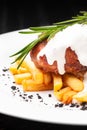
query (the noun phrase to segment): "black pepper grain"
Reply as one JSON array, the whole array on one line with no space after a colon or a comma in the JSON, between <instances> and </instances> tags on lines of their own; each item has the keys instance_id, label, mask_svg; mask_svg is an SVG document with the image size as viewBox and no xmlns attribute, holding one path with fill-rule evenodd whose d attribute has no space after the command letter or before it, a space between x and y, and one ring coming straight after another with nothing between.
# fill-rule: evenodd
<instances>
[{"instance_id":1,"label":"black pepper grain","mask_svg":"<svg viewBox=\"0 0 87 130\"><path fill-rule=\"evenodd\" d=\"M5 74L2 74L2 76L5 76Z\"/></svg>"},{"instance_id":2,"label":"black pepper grain","mask_svg":"<svg viewBox=\"0 0 87 130\"><path fill-rule=\"evenodd\" d=\"M42 98L38 93L37 95L38 99L42 99Z\"/></svg>"},{"instance_id":3,"label":"black pepper grain","mask_svg":"<svg viewBox=\"0 0 87 130\"><path fill-rule=\"evenodd\" d=\"M55 108L59 106L59 104L55 104L55 106L54 104Z\"/></svg>"},{"instance_id":4,"label":"black pepper grain","mask_svg":"<svg viewBox=\"0 0 87 130\"><path fill-rule=\"evenodd\" d=\"M16 86L11 86L12 91L13 90L16 90Z\"/></svg>"},{"instance_id":5,"label":"black pepper grain","mask_svg":"<svg viewBox=\"0 0 87 130\"><path fill-rule=\"evenodd\" d=\"M4 72L5 72L9 70L10 69L5 68L1 70Z\"/></svg>"},{"instance_id":6,"label":"black pepper grain","mask_svg":"<svg viewBox=\"0 0 87 130\"><path fill-rule=\"evenodd\" d=\"M77 105L75 103L71 103L70 107L75 107Z\"/></svg>"},{"instance_id":7,"label":"black pepper grain","mask_svg":"<svg viewBox=\"0 0 87 130\"><path fill-rule=\"evenodd\" d=\"M45 103L43 104L47 105L49 104Z\"/></svg>"},{"instance_id":8,"label":"black pepper grain","mask_svg":"<svg viewBox=\"0 0 87 130\"><path fill-rule=\"evenodd\" d=\"M33 98L33 95L29 95L28 98L31 99Z\"/></svg>"},{"instance_id":9,"label":"black pepper grain","mask_svg":"<svg viewBox=\"0 0 87 130\"><path fill-rule=\"evenodd\" d=\"M50 94L48 94L48 97L52 97L52 95Z\"/></svg>"},{"instance_id":10,"label":"black pepper grain","mask_svg":"<svg viewBox=\"0 0 87 130\"><path fill-rule=\"evenodd\" d=\"M83 106L82 105L81 110L87 110L87 106Z\"/></svg>"},{"instance_id":11,"label":"black pepper grain","mask_svg":"<svg viewBox=\"0 0 87 130\"><path fill-rule=\"evenodd\" d=\"M59 103L59 107L63 107L64 104L63 103Z\"/></svg>"}]
</instances>

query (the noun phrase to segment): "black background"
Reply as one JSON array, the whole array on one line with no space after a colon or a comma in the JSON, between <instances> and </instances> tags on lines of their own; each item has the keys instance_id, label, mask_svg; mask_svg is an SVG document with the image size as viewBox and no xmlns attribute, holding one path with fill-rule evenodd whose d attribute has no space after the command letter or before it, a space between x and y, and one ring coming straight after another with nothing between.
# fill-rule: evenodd
<instances>
[{"instance_id":1,"label":"black background","mask_svg":"<svg viewBox=\"0 0 87 130\"><path fill-rule=\"evenodd\" d=\"M19 29L27 28L31 26L35 26L48 25L53 23L56 22L71 18L71 17L76 15L81 11L87 10L87 0L55 0L49 1L45 0L41 1L35 0L36 1L32 0L0 0L0 33L3 33Z\"/></svg>"},{"instance_id":2,"label":"black background","mask_svg":"<svg viewBox=\"0 0 87 130\"><path fill-rule=\"evenodd\" d=\"M35 26L50 25L53 23L64 20L69 19L73 16L77 15L79 12L80 11L87 11L87 0L60 0L54 1L56 0L49 1L45 0L47 1L29 0L0 0L0 34L1 34L12 31L21 29L28 28L31 26ZM77 130L79 126L70 125L60 124L54 124L41 122L33 121L22 119L16 117L12 117L2 114L0 114L0 130L14 130L12 129L19 130L39 130L37 129L43 130L63 128L66 129L77 128ZM81 126L79 127L83 129L83 126ZM83 121L85 118L84 116L84 118Z\"/></svg>"}]
</instances>

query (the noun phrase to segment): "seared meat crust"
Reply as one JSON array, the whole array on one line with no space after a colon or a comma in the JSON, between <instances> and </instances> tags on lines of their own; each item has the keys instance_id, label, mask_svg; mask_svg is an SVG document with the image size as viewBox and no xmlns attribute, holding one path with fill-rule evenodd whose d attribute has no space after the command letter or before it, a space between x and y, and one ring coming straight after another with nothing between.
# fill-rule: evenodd
<instances>
[{"instance_id":1,"label":"seared meat crust","mask_svg":"<svg viewBox=\"0 0 87 130\"><path fill-rule=\"evenodd\" d=\"M81 64L80 63L78 59L78 57L74 50L72 50L69 46L66 50L65 55L66 64L65 65L65 71L68 73L74 74L75 76L82 80L83 80L84 75L87 70L87 66L85 66Z\"/></svg>"},{"instance_id":2,"label":"seared meat crust","mask_svg":"<svg viewBox=\"0 0 87 130\"><path fill-rule=\"evenodd\" d=\"M37 55L40 51L40 50L44 48L47 43L47 40L46 40L42 41L42 42L37 44L31 51L30 54L31 58L35 65L43 71L46 72L51 72L57 74L58 74L57 63L57 61L54 61L52 65L49 65L47 61L47 59L45 55L39 57L39 58L38 60Z\"/></svg>"}]
</instances>

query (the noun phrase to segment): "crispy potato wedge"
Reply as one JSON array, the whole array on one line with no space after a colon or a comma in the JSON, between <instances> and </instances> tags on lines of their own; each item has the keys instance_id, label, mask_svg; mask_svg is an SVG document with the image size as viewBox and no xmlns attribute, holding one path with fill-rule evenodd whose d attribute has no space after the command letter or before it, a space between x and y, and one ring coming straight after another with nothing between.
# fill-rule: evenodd
<instances>
[{"instance_id":1,"label":"crispy potato wedge","mask_svg":"<svg viewBox=\"0 0 87 130\"><path fill-rule=\"evenodd\" d=\"M37 84L37 82L35 82L35 81L31 79L32 80L25 80L27 79L23 80L22 84L24 92L25 91L39 91L52 90L53 88L53 84L52 83L46 84L48 85L42 84Z\"/></svg>"},{"instance_id":2,"label":"crispy potato wedge","mask_svg":"<svg viewBox=\"0 0 87 130\"><path fill-rule=\"evenodd\" d=\"M47 85L51 82L52 82L52 77L51 73L44 73L43 76L43 82L46 86Z\"/></svg>"},{"instance_id":3,"label":"crispy potato wedge","mask_svg":"<svg viewBox=\"0 0 87 130\"><path fill-rule=\"evenodd\" d=\"M24 73L28 72L27 68L21 66L19 67L21 68L17 69L18 64L16 63L12 64L9 68L10 71L13 75L18 74Z\"/></svg>"},{"instance_id":4,"label":"crispy potato wedge","mask_svg":"<svg viewBox=\"0 0 87 130\"><path fill-rule=\"evenodd\" d=\"M81 102L87 102L87 91L83 91L85 92L80 92L73 96L73 99L78 101Z\"/></svg>"},{"instance_id":5,"label":"crispy potato wedge","mask_svg":"<svg viewBox=\"0 0 87 130\"><path fill-rule=\"evenodd\" d=\"M34 81L38 84L43 84L43 79L44 81L43 77L43 73L42 72L38 70L34 70L32 73L32 77Z\"/></svg>"},{"instance_id":6,"label":"crispy potato wedge","mask_svg":"<svg viewBox=\"0 0 87 130\"><path fill-rule=\"evenodd\" d=\"M13 63L15 64L12 64L9 68L10 71L13 75L18 73L17 70L17 63Z\"/></svg>"},{"instance_id":7,"label":"crispy potato wedge","mask_svg":"<svg viewBox=\"0 0 87 130\"><path fill-rule=\"evenodd\" d=\"M60 75L56 76L58 75L53 75L53 82L54 90L55 92L59 90L63 87L62 76Z\"/></svg>"},{"instance_id":8,"label":"crispy potato wedge","mask_svg":"<svg viewBox=\"0 0 87 130\"><path fill-rule=\"evenodd\" d=\"M18 74L14 75L14 79L17 84L22 84L22 81L25 79L31 79L32 77L31 73L21 73L23 74Z\"/></svg>"},{"instance_id":9,"label":"crispy potato wedge","mask_svg":"<svg viewBox=\"0 0 87 130\"><path fill-rule=\"evenodd\" d=\"M27 61L25 60L24 60L19 68L22 67L27 69L27 71L30 71L29 65ZM16 63L17 63L17 66L20 62L20 61L19 59Z\"/></svg>"},{"instance_id":10,"label":"crispy potato wedge","mask_svg":"<svg viewBox=\"0 0 87 130\"><path fill-rule=\"evenodd\" d=\"M64 94L72 90L70 87L66 87L61 89L60 90L55 92L54 90L54 93L55 97L60 101L62 101L62 98Z\"/></svg>"},{"instance_id":11,"label":"crispy potato wedge","mask_svg":"<svg viewBox=\"0 0 87 130\"><path fill-rule=\"evenodd\" d=\"M84 85L83 81L82 81L73 75L69 74L64 74L63 79L64 86L69 86L70 87L75 91L79 92L83 90L84 89Z\"/></svg>"},{"instance_id":12,"label":"crispy potato wedge","mask_svg":"<svg viewBox=\"0 0 87 130\"><path fill-rule=\"evenodd\" d=\"M42 83L43 85L43 73L40 69L36 68L35 64L30 60L28 61L24 61L22 64L23 68L25 65L25 68L29 69L28 70L32 75L33 80L36 82L38 83L36 84L41 84Z\"/></svg>"},{"instance_id":13,"label":"crispy potato wedge","mask_svg":"<svg viewBox=\"0 0 87 130\"><path fill-rule=\"evenodd\" d=\"M64 94L62 98L62 101L64 104L68 104L72 102L72 100L73 96L77 94L77 92L72 90L69 91L65 93Z\"/></svg>"}]
</instances>

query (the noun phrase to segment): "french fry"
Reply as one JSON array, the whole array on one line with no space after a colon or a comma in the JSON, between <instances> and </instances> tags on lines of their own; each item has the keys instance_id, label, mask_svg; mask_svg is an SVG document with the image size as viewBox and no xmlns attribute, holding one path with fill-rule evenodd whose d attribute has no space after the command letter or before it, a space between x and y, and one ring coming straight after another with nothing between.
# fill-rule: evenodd
<instances>
[{"instance_id":1,"label":"french fry","mask_svg":"<svg viewBox=\"0 0 87 130\"><path fill-rule=\"evenodd\" d=\"M62 97L62 101L64 104L68 104L72 102L72 99L74 95L76 95L77 92L76 92L72 90L69 91L65 93L64 94Z\"/></svg>"},{"instance_id":2,"label":"french fry","mask_svg":"<svg viewBox=\"0 0 87 130\"><path fill-rule=\"evenodd\" d=\"M19 70L18 68L17 70L17 65L18 67L17 63L12 64L9 68L10 71L13 75L18 74L24 73L28 72L27 68L20 66Z\"/></svg>"},{"instance_id":3,"label":"french fry","mask_svg":"<svg viewBox=\"0 0 87 130\"><path fill-rule=\"evenodd\" d=\"M43 84L43 73L39 70L34 70L32 73L33 80L38 84Z\"/></svg>"},{"instance_id":4,"label":"french fry","mask_svg":"<svg viewBox=\"0 0 87 130\"><path fill-rule=\"evenodd\" d=\"M74 91L79 92L83 90L84 89L84 85L83 81L82 81L76 77L70 74L64 74L63 79L64 86L68 86L72 88Z\"/></svg>"},{"instance_id":5,"label":"french fry","mask_svg":"<svg viewBox=\"0 0 87 130\"><path fill-rule=\"evenodd\" d=\"M70 87L66 87L61 89L60 90L55 92L54 90L54 93L55 97L60 101L62 101L62 98L64 94L72 90L71 89Z\"/></svg>"},{"instance_id":6,"label":"french fry","mask_svg":"<svg viewBox=\"0 0 87 130\"><path fill-rule=\"evenodd\" d=\"M87 102L87 91L83 91L85 92L80 92L73 96L73 99L78 101L81 102Z\"/></svg>"},{"instance_id":7,"label":"french fry","mask_svg":"<svg viewBox=\"0 0 87 130\"><path fill-rule=\"evenodd\" d=\"M12 64L9 68L10 71L13 75L18 73L17 70L17 63L13 63L15 64Z\"/></svg>"},{"instance_id":8,"label":"french fry","mask_svg":"<svg viewBox=\"0 0 87 130\"><path fill-rule=\"evenodd\" d=\"M26 68L27 71L30 71L29 65L26 60L24 60L19 68L20 70L20 67ZM19 59L16 63L17 63L18 66L20 62L20 61Z\"/></svg>"},{"instance_id":9,"label":"french fry","mask_svg":"<svg viewBox=\"0 0 87 130\"><path fill-rule=\"evenodd\" d=\"M31 79L32 77L31 73L21 73L23 74L18 74L14 75L14 79L17 84L22 84L22 81L25 79Z\"/></svg>"},{"instance_id":10,"label":"french fry","mask_svg":"<svg viewBox=\"0 0 87 130\"><path fill-rule=\"evenodd\" d=\"M44 73L43 76L43 82L46 86L47 85L51 82L52 82L52 77L51 73Z\"/></svg>"},{"instance_id":11,"label":"french fry","mask_svg":"<svg viewBox=\"0 0 87 130\"><path fill-rule=\"evenodd\" d=\"M31 73L35 70L39 70L40 69L36 68L35 64L33 64L35 63L30 60L26 60L25 62L24 60L21 66L27 68Z\"/></svg>"},{"instance_id":12,"label":"french fry","mask_svg":"<svg viewBox=\"0 0 87 130\"><path fill-rule=\"evenodd\" d=\"M54 90L55 92L61 89L63 85L62 79L61 75L53 75L53 82Z\"/></svg>"},{"instance_id":13,"label":"french fry","mask_svg":"<svg viewBox=\"0 0 87 130\"><path fill-rule=\"evenodd\" d=\"M39 91L52 90L53 88L53 84L51 83L47 85L43 84L37 84L37 82L35 82L35 81L31 79L32 80L26 80L26 79L22 81L23 90L26 91Z\"/></svg>"},{"instance_id":14,"label":"french fry","mask_svg":"<svg viewBox=\"0 0 87 130\"><path fill-rule=\"evenodd\" d=\"M32 75L33 80L38 84L42 84L41 83L43 84L43 73L40 69L36 68L35 64L30 60L28 61L26 61L22 63L23 68L25 66Z\"/></svg>"}]
</instances>

